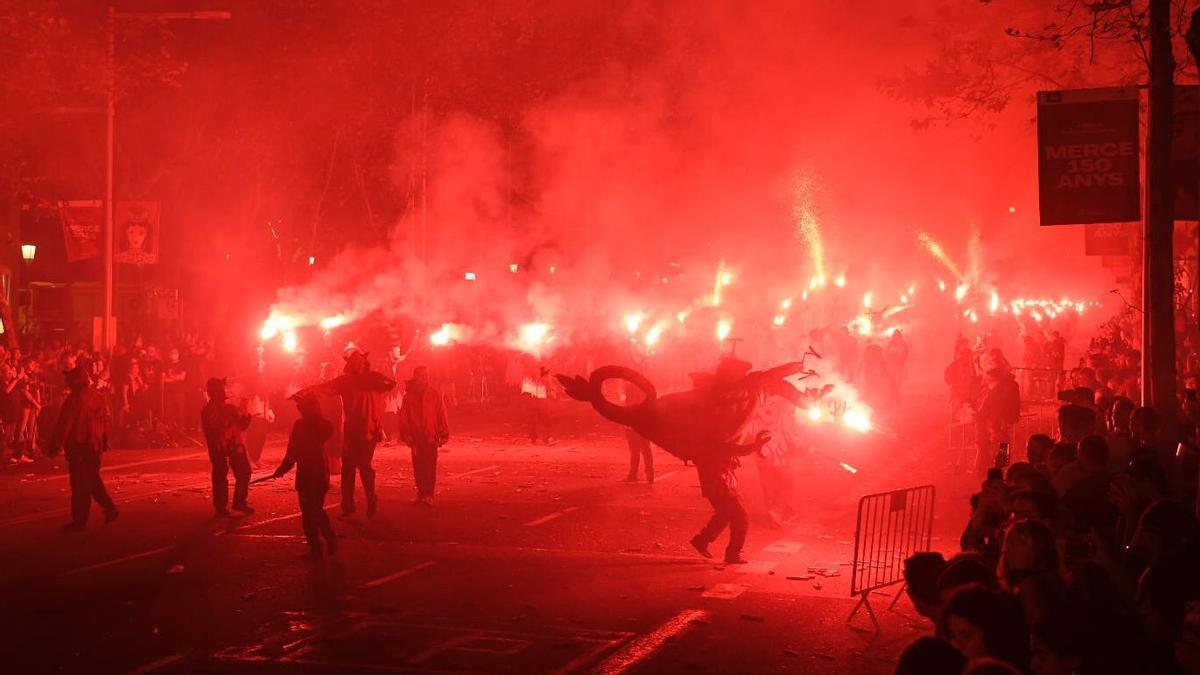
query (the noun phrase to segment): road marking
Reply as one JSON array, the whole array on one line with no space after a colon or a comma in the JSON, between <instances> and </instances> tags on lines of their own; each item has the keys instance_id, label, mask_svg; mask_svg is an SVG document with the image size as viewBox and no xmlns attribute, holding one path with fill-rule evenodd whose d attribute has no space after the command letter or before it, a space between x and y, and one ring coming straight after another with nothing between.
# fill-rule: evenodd
<instances>
[{"instance_id":1,"label":"road marking","mask_svg":"<svg viewBox=\"0 0 1200 675\"><path fill-rule=\"evenodd\" d=\"M435 565L436 561L427 561L399 571L395 573L369 581L363 584L363 588L373 588L390 582L409 575L421 570L426 569Z\"/></svg>"},{"instance_id":2,"label":"road marking","mask_svg":"<svg viewBox=\"0 0 1200 675\"><path fill-rule=\"evenodd\" d=\"M443 550L439 547L453 546L455 551L473 551L485 553L554 555L566 557L586 558L590 557L641 560L665 563L711 566L715 561L702 558L696 555L678 555L624 551L578 550L538 547L518 547L496 546L440 541L427 544L428 548L434 549L431 555ZM223 536L252 540L273 541L304 541L304 536L297 534L268 534L230 533ZM406 539L382 539L372 538L373 543L412 543Z\"/></svg>"},{"instance_id":3,"label":"road marking","mask_svg":"<svg viewBox=\"0 0 1200 675\"><path fill-rule=\"evenodd\" d=\"M143 675L175 663L184 659L184 654L177 653L162 658L139 667L127 673L127 675Z\"/></svg>"},{"instance_id":4,"label":"road marking","mask_svg":"<svg viewBox=\"0 0 1200 675\"><path fill-rule=\"evenodd\" d=\"M549 522L562 516L578 510L578 507L572 506L564 509L530 521L525 523L524 526L529 527L537 526Z\"/></svg>"},{"instance_id":5,"label":"road marking","mask_svg":"<svg viewBox=\"0 0 1200 675\"><path fill-rule=\"evenodd\" d=\"M199 483L186 484L163 488L158 490L130 495L117 495L117 503L121 505L174 492L189 490L211 486L211 478ZM62 508L49 511L36 512L0 521L0 527L23 524L64 516L70 513L70 508Z\"/></svg>"},{"instance_id":6,"label":"road marking","mask_svg":"<svg viewBox=\"0 0 1200 675\"><path fill-rule=\"evenodd\" d=\"M488 471L499 469L500 467L496 465L492 466L489 466L473 470L447 476L447 479L454 479L472 475Z\"/></svg>"},{"instance_id":7,"label":"road marking","mask_svg":"<svg viewBox=\"0 0 1200 675\"><path fill-rule=\"evenodd\" d=\"M743 584L720 583L714 585L710 588L702 593L700 597L728 600L735 599L746 591L749 587Z\"/></svg>"},{"instance_id":8,"label":"road marking","mask_svg":"<svg viewBox=\"0 0 1200 675\"><path fill-rule=\"evenodd\" d=\"M165 462L190 459L209 456L207 452L199 452L191 454L147 460L126 463L107 466L102 466L102 473L106 473L118 469L133 467ZM69 473L63 473L22 481L25 483L37 483L55 480L64 480L69 478Z\"/></svg>"},{"instance_id":9,"label":"road marking","mask_svg":"<svg viewBox=\"0 0 1200 675\"><path fill-rule=\"evenodd\" d=\"M120 564L124 562L151 556L173 550L175 546L166 546L126 556L101 563L96 564L74 569L61 574L62 577L71 576L101 569Z\"/></svg>"},{"instance_id":10,"label":"road marking","mask_svg":"<svg viewBox=\"0 0 1200 675\"><path fill-rule=\"evenodd\" d=\"M229 533L239 530L272 523L297 517L303 514L298 511L293 513L283 515L267 519L241 523L227 531ZM328 505L324 508L328 509Z\"/></svg>"},{"instance_id":11,"label":"road marking","mask_svg":"<svg viewBox=\"0 0 1200 675\"><path fill-rule=\"evenodd\" d=\"M654 477L656 482L661 482L675 475L680 473L680 470L676 469L678 470L673 470L659 476Z\"/></svg>"},{"instance_id":12,"label":"road marking","mask_svg":"<svg viewBox=\"0 0 1200 675\"><path fill-rule=\"evenodd\" d=\"M669 640L685 632L693 622L705 619L710 615L708 611L697 609L689 609L676 614L651 632L634 639L609 657L590 672L600 675L616 675L630 671L655 653Z\"/></svg>"}]
</instances>

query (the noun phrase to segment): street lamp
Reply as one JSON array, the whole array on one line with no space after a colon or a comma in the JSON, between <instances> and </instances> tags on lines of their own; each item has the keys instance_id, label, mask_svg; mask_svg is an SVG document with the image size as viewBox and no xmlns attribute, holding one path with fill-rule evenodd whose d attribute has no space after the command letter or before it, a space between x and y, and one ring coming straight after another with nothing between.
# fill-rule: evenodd
<instances>
[{"instance_id":1,"label":"street lamp","mask_svg":"<svg viewBox=\"0 0 1200 675\"><path fill-rule=\"evenodd\" d=\"M30 263L34 260L36 253L36 244L21 244L21 254L24 261Z\"/></svg>"}]
</instances>

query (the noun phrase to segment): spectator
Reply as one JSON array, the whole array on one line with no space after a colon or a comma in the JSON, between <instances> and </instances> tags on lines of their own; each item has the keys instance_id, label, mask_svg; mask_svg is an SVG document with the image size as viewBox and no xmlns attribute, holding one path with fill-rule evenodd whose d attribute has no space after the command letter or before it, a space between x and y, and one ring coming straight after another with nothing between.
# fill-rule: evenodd
<instances>
[{"instance_id":1,"label":"spectator","mask_svg":"<svg viewBox=\"0 0 1200 675\"><path fill-rule=\"evenodd\" d=\"M941 600L938 588L938 580L947 568L947 562L941 553L933 552L921 552L909 557L904 563L904 577L906 591L918 614L930 620L936 626L940 620L941 608L940 604Z\"/></svg>"},{"instance_id":2,"label":"spectator","mask_svg":"<svg viewBox=\"0 0 1200 675\"><path fill-rule=\"evenodd\" d=\"M910 644L902 653L894 675L959 675L967 661L963 654L947 641L937 637L923 637Z\"/></svg>"},{"instance_id":3,"label":"spectator","mask_svg":"<svg viewBox=\"0 0 1200 675\"><path fill-rule=\"evenodd\" d=\"M1096 418L1095 412L1090 408L1071 403L1060 407L1058 411L1059 442L1067 443L1075 447L1082 438L1095 432Z\"/></svg>"},{"instance_id":4,"label":"spectator","mask_svg":"<svg viewBox=\"0 0 1200 675\"><path fill-rule=\"evenodd\" d=\"M1059 558L1054 535L1050 528L1040 522L1032 520L1021 520L1013 523L1006 529L998 574L1003 585L1019 603L1026 622L1032 624L1037 620L1052 606L1063 597L1064 591L1059 576Z\"/></svg>"},{"instance_id":5,"label":"spectator","mask_svg":"<svg viewBox=\"0 0 1200 675\"><path fill-rule=\"evenodd\" d=\"M1131 400L1124 397L1118 397L1111 404L1106 414L1107 430L1107 436L1110 450L1109 467L1110 471L1119 471L1126 467L1134 448L1134 444L1130 431L1130 424L1131 418L1136 408Z\"/></svg>"},{"instance_id":6,"label":"spectator","mask_svg":"<svg viewBox=\"0 0 1200 675\"><path fill-rule=\"evenodd\" d=\"M1029 653L1027 632L1019 614L1008 599L998 590L978 584L972 584L956 590L946 603L943 611L942 624L949 641L969 660L989 657L1004 660L1020 669L1028 668Z\"/></svg>"},{"instance_id":7,"label":"spectator","mask_svg":"<svg viewBox=\"0 0 1200 675\"><path fill-rule=\"evenodd\" d=\"M947 567L938 580L937 585L940 605L944 607L950 596L960 588L973 584L988 586L996 586L995 567L987 565L983 557L974 553L963 553L952 557L947 563Z\"/></svg>"},{"instance_id":8,"label":"spectator","mask_svg":"<svg viewBox=\"0 0 1200 675\"><path fill-rule=\"evenodd\" d=\"M1158 500L1142 513L1131 547L1143 551L1149 563L1138 581L1136 601L1152 639L1162 644L1171 644L1183 638L1185 610L1190 602L1200 601L1200 580L1196 577L1200 566L1200 529L1193 514L1181 504L1170 500Z\"/></svg>"},{"instance_id":9,"label":"spectator","mask_svg":"<svg viewBox=\"0 0 1200 675\"><path fill-rule=\"evenodd\" d=\"M1030 489L1013 492L1009 499L1010 517L1014 520L1020 520L1027 519L1039 522L1053 530L1057 524L1059 507L1057 495L1052 491L1034 490Z\"/></svg>"},{"instance_id":10,"label":"spectator","mask_svg":"<svg viewBox=\"0 0 1200 675\"><path fill-rule=\"evenodd\" d=\"M1109 499L1109 488L1110 478L1108 470L1109 449L1103 437L1092 435L1081 440L1075 467L1078 478L1063 493L1063 502L1069 517L1069 527L1076 533L1094 532L1110 538L1114 531L1116 513Z\"/></svg>"},{"instance_id":11,"label":"spectator","mask_svg":"<svg viewBox=\"0 0 1200 675\"><path fill-rule=\"evenodd\" d=\"M1049 453L1054 444L1054 440L1044 434L1033 434L1028 438L1026 449L1026 453L1027 461L1036 468L1044 472L1048 472L1047 464L1049 459Z\"/></svg>"},{"instance_id":12,"label":"spectator","mask_svg":"<svg viewBox=\"0 0 1200 675\"><path fill-rule=\"evenodd\" d=\"M1158 412L1150 407L1141 407L1133 412L1130 419L1130 432L1133 444L1131 456L1142 455L1153 457L1163 466L1168 466L1171 455L1170 450L1160 447L1159 436L1162 424L1162 419Z\"/></svg>"},{"instance_id":13,"label":"spectator","mask_svg":"<svg viewBox=\"0 0 1200 675\"><path fill-rule=\"evenodd\" d=\"M1063 493L1070 482L1074 480L1074 471L1066 469L1073 464L1077 457L1077 445L1063 442L1056 444L1051 450L1048 465L1055 489L1059 494Z\"/></svg>"}]
</instances>

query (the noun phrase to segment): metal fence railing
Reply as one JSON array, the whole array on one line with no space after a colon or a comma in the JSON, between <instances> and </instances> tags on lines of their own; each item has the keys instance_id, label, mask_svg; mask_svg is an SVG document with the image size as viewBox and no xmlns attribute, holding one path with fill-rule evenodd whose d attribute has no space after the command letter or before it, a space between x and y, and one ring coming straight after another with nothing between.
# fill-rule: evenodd
<instances>
[{"instance_id":1,"label":"metal fence railing","mask_svg":"<svg viewBox=\"0 0 1200 675\"><path fill-rule=\"evenodd\" d=\"M1031 436L1037 434L1044 434L1054 438L1058 436L1057 415L1058 403L1032 402L1023 402L1021 417L1008 431L1007 437L1011 445L1013 460L1024 459L1024 451ZM949 455L955 468L960 470L981 472L984 467L989 466L997 448L978 448L977 429L975 421L960 421L951 419L948 426L948 445Z\"/></svg>"},{"instance_id":2,"label":"metal fence railing","mask_svg":"<svg viewBox=\"0 0 1200 675\"><path fill-rule=\"evenodd\" d=\"M848 624L861 608L865 608L876 630L880 629L868 597L873 591L903 582L904 561L914 553L930 550L934 510L935 488L931 485L915 487L863 496L859 501L851 576L851 597L859 595L859 601L846 620ZM903 586L892 601L892 606L903 592Z\"/></svg>"}]
</instances>

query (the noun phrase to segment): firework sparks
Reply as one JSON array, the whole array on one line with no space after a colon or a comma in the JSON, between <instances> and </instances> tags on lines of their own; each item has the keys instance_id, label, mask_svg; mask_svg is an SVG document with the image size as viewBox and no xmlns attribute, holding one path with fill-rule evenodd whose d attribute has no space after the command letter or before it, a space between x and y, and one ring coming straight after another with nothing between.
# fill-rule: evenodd
<instances>
[{"instance_id":1,"label":"firework sparks","mask_svg":"<svg viewBox=\"0 0 1200 675\"><path fill-rule=\"evenodd\" d=\"M336 328L346 324L350 321L349 317L343 314L339 314L337 315L324 318L319 322L320 328L326 331L330 331Z\"/></svg>"},{"instance_id":2,"label":"firework sparks","mask_svg":"<svg viewBox=\"0 0 1200 675\"><path fill-rule=\"evenodd\" d=\"M453 342L461 340L462 331L461 327L450 324L442 324L438 330L430 334L429 339L431 344L436 347L441 347L446 346Z\"/></svg>"},{"instance_id":3,"label":"firework sparks","mask_svg":"<svg viewBox=\"0 0 1200 675\"><path fill-rule=\"evenodd\" d=\"M732 331L732 322L726 319L723 319L717 322L716 332L718 340L723 342L729 337Z\"/></svg>"},{"instance_id":4,"label":"firework sparks","mask_svg":"<svg viewBox=\"0 0 1200 675\"><path fill-rule=\"evenodd\" d=\"M818 192L817 181L811 170L805 169L794 172L792 180L793 214L796 236L807 245L813 267L820 285L824 285L825 271L825 252L820 230L820 220L816 197Z\"/></svg>"},{"instance_id":5,"label":"firework sparks","mask_svg":"<svg viewBox=\"0 0 1200 675\"><path fill-rule=\"evenodd\" d=\"M645 318L645 314L639 311L625 315L623 322L628 333L632 334L636 333Z\"/></svg>"},{"instance_id":6,"label":"firework sparks","mask_svg":"<svg viewBox=\"0 0 1200 675\"><path fill-rule=\"evenodd\" d=\"M664 328L661 324L656 324L649 329L644 337L644 341L647 347L652 347L658 343Z\"/></svg>"},{"instance_id":7,"label":"firework sparks","mask_svg":"<svg viewBox=\"0 0 1200 675\"><path fill-rule=\"evenodd\" d=\"M961 303L965 298L970 289L969 285L965 283L961 283L956 287L955 291L955 295L956 301Z\"/></svg>"},{"instance_id":8,"label":"firework sparks","mask_svg":"<svg viewBox=\"0 0 1200 675\"><path fill-rule=\"evenodd\" d=\"M536 356L540 355L544 347L551 339L551 326L543 322L535 322L520 326L515 345L519 350Z\"/></svg>"},{"instance_id":9,"label":"firework sparks","mask_svg":"<svg viewBox=\"0 0 1200 675\"><path fill-rule=\"evenodd\" d=\"M963 275L957 266L944 250L941 245L926 232L920 232L918 235L918 241L927 252L946 267L957 279L962 279Z\"/></svg>"}]
</instances>

